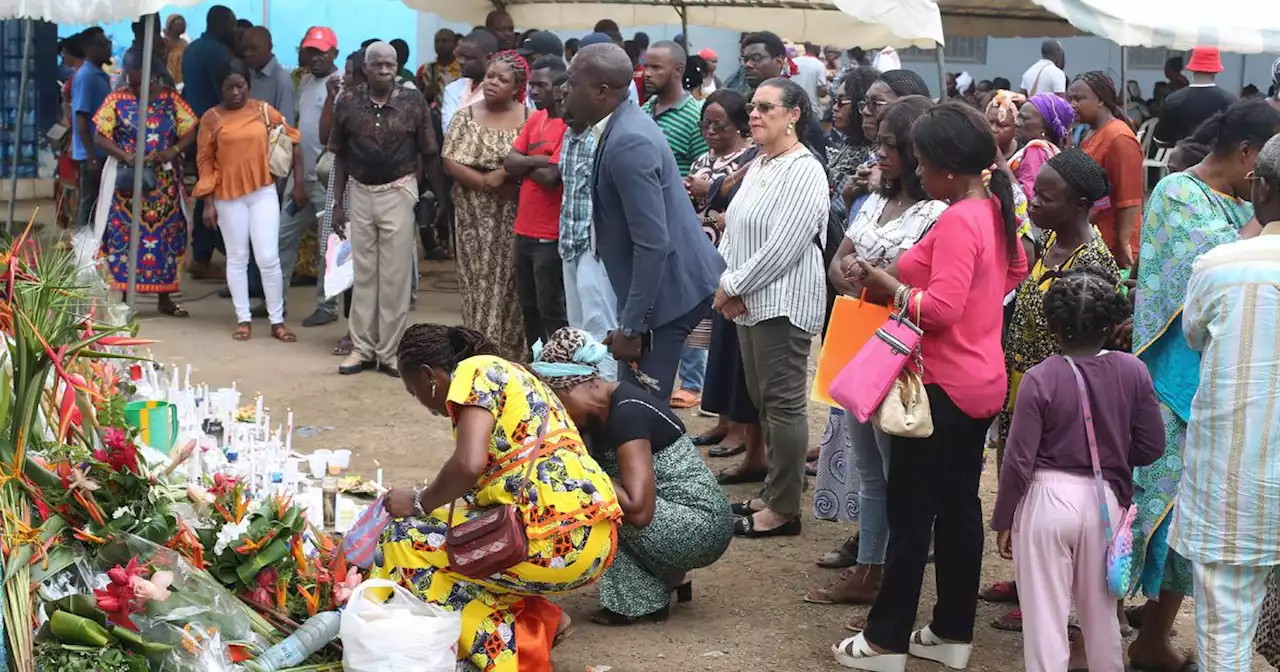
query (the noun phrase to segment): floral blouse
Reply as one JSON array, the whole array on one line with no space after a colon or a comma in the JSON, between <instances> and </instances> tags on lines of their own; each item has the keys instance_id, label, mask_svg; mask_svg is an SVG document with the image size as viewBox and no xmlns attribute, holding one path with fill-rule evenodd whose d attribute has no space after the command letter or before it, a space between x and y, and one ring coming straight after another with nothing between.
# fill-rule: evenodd
<instances>
[{"instance_id":1,"label":"floral blouse","mask_svg":"<svg viewBox=\"0 0 1280 672\"><path fill-rule=\"evenodd\" d=\"M462 405L483 408L493 414L496 420L489 446L487 471L465 499L479 507L519 503L530 539L544 539L577 527L622 518L612 481L587 451L583 441L557 395L525 368L497 356L471 357L457 365L447 397L452 417ZM549 422L542 448L535 457L527 450L536 440L542 422ZM531 456L534 462L526 500L522 478Z\"/></svg>"},{"instance_id":2,"label":"floral blouse","mask_svg":"<svg viewBox=\"0 0 1280 672\"><path fill-rule=\"evenodd\" d=\"M853 242L856 254L879 268L885 268L916 243L930 230L947 207L946 202L935 200L925 200L917 202L896 218L882 224L880 220L889 200L882 195L877 193L869 196L854 216L846 233L846 237Z\"/></svg>"}]
</instances>

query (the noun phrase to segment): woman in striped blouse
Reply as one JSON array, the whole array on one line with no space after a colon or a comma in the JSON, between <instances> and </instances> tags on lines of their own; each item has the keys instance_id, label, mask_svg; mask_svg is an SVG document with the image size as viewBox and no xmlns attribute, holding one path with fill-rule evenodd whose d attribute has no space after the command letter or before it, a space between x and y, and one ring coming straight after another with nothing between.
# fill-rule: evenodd
<instances>
[{"instance_id":1,"label":"woman in striped blouse","mask_svg":"<svg viewBox=\"0 0 1280 672\"><path fill-rule=\"evenodd\" d=\"M808 441L806 380L810 342L823 326L825 294L823 250L828 209L826 170L796 132L807 127L813 111L804 89L787 79L774 78L759 85L748 108L753 139L760 148L726 214L726 232L721 246L727 265L714 301L715 309L736 322L748 388L764 428L770 469L760 496L733 507L741 518L735 525L735 534L747 537L797 536L801 531L800 506Z\"/></svg>"}]
</instances>

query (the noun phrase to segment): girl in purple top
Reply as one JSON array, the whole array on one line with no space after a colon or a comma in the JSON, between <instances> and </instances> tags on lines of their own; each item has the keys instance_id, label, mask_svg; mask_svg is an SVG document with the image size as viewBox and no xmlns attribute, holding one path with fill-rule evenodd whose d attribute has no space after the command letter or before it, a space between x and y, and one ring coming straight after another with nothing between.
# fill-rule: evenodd
<instances>
[{"instance_id":1,"label":"girl in purple top","mask_svg":"<svg viewBox=\"0 0 1280 672\"><path fill-rule=\"evenodd\" d=\"M1114 327L1128 316L1127 300L1116 292L1116 280L1094 266L1069 271L1045 293L1044 308L1048 327L1059 342L1063 356L1052 356L1028 371L1021 381L1006 447L992 524L1001 556L1013 559L1023 612L1025 670L1029 672L1060 672L1068 668L1070 649L1066 624L1073 599L1093 672L1121 672L1125 667L1115 601L1106 585L1106 547L1079 389L1071 363L1078 367L1088 393L1102 475L1108 487L1107 497L1111 520L1118 521L1133 498L1133 467L1149 465L1164 453L1164 425L1147 367L1133 355L1102 349Z\"/></svg>"}]
</instances>

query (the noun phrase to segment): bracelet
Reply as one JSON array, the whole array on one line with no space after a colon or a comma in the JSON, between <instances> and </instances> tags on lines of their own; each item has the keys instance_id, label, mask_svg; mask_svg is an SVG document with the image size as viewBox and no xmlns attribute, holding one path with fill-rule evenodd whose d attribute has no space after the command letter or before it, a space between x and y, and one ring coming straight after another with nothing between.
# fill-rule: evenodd
<instances>
[{"instance_id":1,"label":"bracelet","mask_svg":"<svg viewBox=\"0 0 1280 672\"><path fill-rule=\"evenodd\" d=\"M414 517L421 518L426 518L426 513L421 502L421 495L425 489L425 487L413 488L413 511Z\"/></svg>"},{"instance_id":2,"label":"bracelet","mask_svg":"<svg viewBox=\"0 0 1280 672\"><path fill-rule=\"evenodd\" d=\"M894 298L894 306L898 309L905 309L908 305L913 288L911 286L901 283L895 291Z\"/></svg>"}]
</instances>

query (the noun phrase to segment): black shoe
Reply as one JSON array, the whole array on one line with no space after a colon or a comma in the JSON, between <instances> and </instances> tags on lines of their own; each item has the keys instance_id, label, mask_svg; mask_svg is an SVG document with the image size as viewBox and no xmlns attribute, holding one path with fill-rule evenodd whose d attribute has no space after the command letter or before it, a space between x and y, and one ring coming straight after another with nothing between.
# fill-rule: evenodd
<instances>
[{"instance_id":1,"label":"black shoe","mask_svg":"<svg viewBox=\"0 0 1280 672\"><path fill-rule=\"evenodd\" d=\"M800 536L802 529L801 520L798 516L775 528L768 530L755 530L754 516L744 516L734 523L733 535L748 538L763 538L787 536Z\"/></svg>"},{"instance_id":2,"label":"black shoe","mask_svg":"<svg viewBox=\"0 0 1280 672\"><path fill-rule=\"evenodd\" d=\"M302 321L302 327L317 327L327 325L337 321L338 317L334 314L318 310Z\"/></svg>"},{"instance_id":3,"label":"black shoe","mask_svg":"<svg viewBox=\"0 0 1280 672\"><path fill-rule=\"evenodd\" d=\"M385 363L378 365L378 370L386 375L396 379L402 378L397 367Z\"/></svg>"},{"instance_id":4,"label":"black shoe","mask_svg":"<svg viewBox=\"0 0 1280 672\"><path fill-rule=\"evenodd\" d=\"M352 375L376 368L377 363L373 361L362 361L350 356L338 367L338 372L342 375Z\"/></svg>"},{"instance_id":5,"label":"black shoe","mask_svg":"<svg viewBox=\"0 0 1280 672\"><path fill-rule=\"evenodd\" d=\"M669 617L670 607L664 607L656 611L636 617L631 617L616 613L608 609L602 608L588 618L594 623L605 626L625 626L643 623L658 623L665 622Z\"/></svg>"},{"instance_id":6,"label":"black shoe","mask_svg":"<svg viewBox=\"0 0 1280 672\"><path fill-rule=\"evenodd\" d=\"M684 583L674 589L677 601L677 603L687 603L692 601L693 597L691 581L685 581Z\"/></svg>"},{"instance_id":7,"label":"black shoe","mask_svg":"<svg viewBox=\"0 0 1280 672\"><path fill-rule=\"evenodd\" d=\"M704 447L717 445L721 441L727 436L727 429L725 432L707 435L707 434L696 436L691 439L694 446L697 447Z\"/></svg>"},{"instance_id":8,"label":"black shoe","mask_svg":"<svg viewBox=\"0 0 1280 672\"><path fill-rule=\"evenodd\" d=\"M731 504L730 510L736 517L746 517L751 515L756 511L751 508L751 500L747 500L743 502Z\"/></svg>"}]
</instances>

